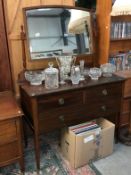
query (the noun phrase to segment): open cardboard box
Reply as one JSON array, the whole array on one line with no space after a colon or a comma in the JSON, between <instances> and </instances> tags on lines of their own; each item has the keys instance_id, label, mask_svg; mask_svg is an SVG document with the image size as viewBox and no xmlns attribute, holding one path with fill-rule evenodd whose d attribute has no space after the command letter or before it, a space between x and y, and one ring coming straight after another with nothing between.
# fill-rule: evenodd
<instances>
[{"instance_id":1,"label":"open cardboard box","mask_svg":"<svg viewBox=\"0 0 131 175\"><path fill-rule=\"evenodd\" d=\"M92 130L93 131L87 131L77 135L70 129L72 127L66 128L65 127L62 131L61 140L61 150L64 156L70 163L73 168L77 168L83 166L89 162L89 161L99 159L107 156L111 154L113 151L114 137L114 133L115 125L109 121L103 118L99 118L101 119L97 119L96 122L100 127L100 128ZM81 124L80 125L76 125L77 127L81 126Z\"/></svg>"}]
</instances>

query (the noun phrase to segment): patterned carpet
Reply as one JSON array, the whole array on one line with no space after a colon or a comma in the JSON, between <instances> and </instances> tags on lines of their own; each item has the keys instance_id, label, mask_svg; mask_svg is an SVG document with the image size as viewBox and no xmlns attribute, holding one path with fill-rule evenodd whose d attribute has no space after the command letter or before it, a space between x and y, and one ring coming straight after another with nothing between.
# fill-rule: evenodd
<instances>
[{"instance_id":1,"label":"patterned carpet","mask_svg":"<svg viewBox=\"0 0 131 175\"><path fill-rule=\"evenodd\" d=\"M59 149L58 142L59 138L59 134L57 133L58 134L51 134L45 135L40 137L41 143L41 162L39 175L100 175L99 171L97 170L93 164L87 165L83 167L76 169L75 170L71 168L68 161L64 159L64 158L61 154ZM37 175L36 170L35 159L33 143L34 143L32 138L29 138L28 146L25 150L24 152L25 162L25 175ZM21 174L19 169L19 165L18 164L15 164L1 168L0 169L0 175L17 175Z\"/></svg>"}]
</instances>

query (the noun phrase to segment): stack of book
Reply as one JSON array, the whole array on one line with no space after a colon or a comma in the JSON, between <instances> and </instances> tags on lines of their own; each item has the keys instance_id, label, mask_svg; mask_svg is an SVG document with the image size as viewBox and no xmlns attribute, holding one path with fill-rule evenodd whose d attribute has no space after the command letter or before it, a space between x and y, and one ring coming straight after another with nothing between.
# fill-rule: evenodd
<instances>
[{"instance_id":1,"label":"stack of book","mask_svg":"<svg viewBox=\"0 0 131 175\"><path fill-rule=\"evenodd\" d=\"M69 127L69 131L70 130L76 134L76 135L80 135L83 134L88 131L94 131L99 130L100 132L101 128L98 124L97 124L95 120L93 121L88 122L73 126Z\"/></svg>"}]
</instances>

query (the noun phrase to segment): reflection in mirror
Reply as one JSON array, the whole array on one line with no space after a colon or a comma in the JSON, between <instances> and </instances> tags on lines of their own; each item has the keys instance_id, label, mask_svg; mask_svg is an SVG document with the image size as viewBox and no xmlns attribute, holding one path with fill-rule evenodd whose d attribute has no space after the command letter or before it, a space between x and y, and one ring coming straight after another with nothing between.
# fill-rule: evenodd
<instances>
[{"instance_id":1,"label":"reflection in mirror","mask_svg":"<svg viewBox=\"0 0 131 175\"><path fill-rule=\"evenodd\" d=\"M84 54L91 54L92 52L92 39L91 20L91 16L90 12L87 11L79 8L67 8L61 7L63 8L57 7L45 7L47 8L33 9L29 9L25 10L26 24L27 28L27 32L28 42L31 59L37 59L50 58L56 56L63 55L67 55L71 54L75 55Z\"/></svg>"}]
</instances>

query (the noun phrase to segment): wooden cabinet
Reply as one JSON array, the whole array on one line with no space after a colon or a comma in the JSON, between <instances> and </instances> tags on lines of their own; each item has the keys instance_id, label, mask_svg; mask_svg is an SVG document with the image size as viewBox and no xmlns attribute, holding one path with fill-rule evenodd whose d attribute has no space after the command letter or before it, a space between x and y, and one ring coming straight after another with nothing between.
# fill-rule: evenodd
<instances>
[{"instance_id":1,"label":"wooden cabinet","mask_svg":"<svg viewBox=\"0 0 131 175\"><path fill-rule=\"evenodd\" d=\"M120 127L127 126L129 125L129 122L131 114L131 71L129 70L124 70L126 71L122 71L116 72L117 75L122 77L125 78L123 93L122 104L121 112L120 117Z\"/></svg>"},{"instance_id":2,"label":"wooden cabinet","mask_svg":"<svg viewBox=\"0 0 131 175\"><path fill-rule=\"evenodd\" d=\"M11 92L2 92L4 93L0 93L0 134L0 167L5 166L12 163L19 162L22 173L24 170L24 165L23 154L22 141L21 118L23 114L21 110L18 106L15 99L12 94Z\"/></svg>"},{"instance_id":3,"label":"wooden cabinet","mask_svg":"<svg viewBox=\"0 0 131 175\"><path fill-rule=\"evenodd\" d=\"M44 85L38 86L32 86L27 83L20 86L21 100L22 106L24 111L26 115L25 119L34 132L35 146L35 150L37 167L39 170L40 162L40 150L39 135L44 132L52 131L55 129L59 129L63 127L84 122L98 117L104 117L112 121L116 124L116 130L119 126L119 115L121 103L122 92L123 78L118 77L114 76L110 78L106 78L102 77L97 81L92 81L89 77L78 85L72 85L70 82L65 85L59 87L58 89L50 90L45 89Z\"/></svg>"},{"instance_id":4,"label":"wooden cabinet","mask_svg":"<svg viewBox=\"0 0 131 175\"><path fill-rule=\"evenodd\" d=\"M118 59L117 55L119 52L124 53L129 52L130 49L131 51L131 28L130 30L131 23L131 15L124 15L122 16L113 16L111 19L111 24L109 25L112 25L112 23L116 24L115 29L116 34L116 38L110 40L110 46L109 55L116 55L116 56ZM122 104L120 119L120 127L127 126L129 125L129 122L131 114L131 71L123 70L124 71L120 71L116 72L117 75L122 77L126 79L124 85L124 90ZM126 59L128 57L126 56L122 59ZM130 23L130 24L128 27L128 25L126 26L127 23ZM123 61L122 61L123 63L125 62Z\"/></svg>"},{"instance_id":5,"label":"wooden cabinet","mask_svg":"<svg viewBox=\"0 0 131 175\"><path fill-rule=\"evenodd\" d=\"M2 0L0 0L0 91L2 91L11 90L12 88L12 82L11 75L10 64L9 59L8 46L7 41L6 30L4 16L3 9L3 5Z\"/></svg>"}]
</instances>

